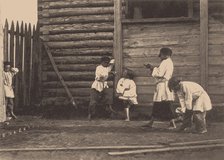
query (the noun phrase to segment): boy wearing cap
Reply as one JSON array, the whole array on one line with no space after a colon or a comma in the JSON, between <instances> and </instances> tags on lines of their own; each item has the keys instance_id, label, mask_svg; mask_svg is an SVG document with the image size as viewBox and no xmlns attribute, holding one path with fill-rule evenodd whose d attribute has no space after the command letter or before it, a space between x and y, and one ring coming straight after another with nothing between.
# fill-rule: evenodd
<instances>
[{"instance_id":1,"label":"boy wearing cap","mask_svg":"<svg viewBox=\"0 0 224 160\"><path fill-rule=\"evenodd\" d=\"M156 88L154 92L153 101L153 108L150 122L147 124L143 126L146 127L152 127L153 123L156 118L164 120L169 120L170 122L170 129L176 128L175 122L174 120L175 116L173 111L172 109L172 105L174 100L174 96L172 92L169 90L168 86L168 82L169 80L172 76L174 67L171 59L172 51L170 48L161 48L160 50L159 57L161 60L159 67L154 67L150 64L145 65L146 67L150 69L152 74L150 75L155 78L156 82Z\"/></svg>"},{"instance_id":2,"label":"boy wearing cap","mask_svg":"<svg viewBox=\"0 0 224 160\"><path fill-rule=\"evenodd\" d=\"M181 110L186 110L185 112L182 127L181 125L180 130L183 130L188 127L191 127L192 123L192 118L195 123L195 125L196 133L200 133L202 134L207 132L206 125L206 112L212 109L211 101L208 95L204 89L198 84L194 82L186 81L182 81L179 79L175 77L174 77L169 80L168 85L170 90L172 90L177 93L181 107Z\"/></svg>"},{"instance_id":3,"label":"boy wearing cap","mask_svg":"<svg viewBox=\"0 0 224 160\"><path fill-rule=\"evenodd\" d=\"M109 57L105 56L101 58L101 63L100 65L96 67L95 76L95 80L92 85L91 88L90 97L90 101L88 111L88 118L90 121L93 115L94 115L96 111L96 107L99 102L103 102L105 105L110 106L112 103L112 99L109 94L108 89L109 87L107 83L107 80L112 69L114 65L114 59L111 60Z\"/></svg>"},{"instance_id":4,"label":"boy wearing cap","mask_svg":"<svg viewBox=\"0 0 224 160\"><path fill-rule=\"evenodd\" d=\"M12 68L11 66L11 63L9 62L4 62L3 80L4 85L5 99L6 111L7 117L13 117L11 118L16 119L16 117L13 110L14 106L14 93L12 85L12 83L13 77L20 71L16 68Z\"/></svg>"}]
</instances>

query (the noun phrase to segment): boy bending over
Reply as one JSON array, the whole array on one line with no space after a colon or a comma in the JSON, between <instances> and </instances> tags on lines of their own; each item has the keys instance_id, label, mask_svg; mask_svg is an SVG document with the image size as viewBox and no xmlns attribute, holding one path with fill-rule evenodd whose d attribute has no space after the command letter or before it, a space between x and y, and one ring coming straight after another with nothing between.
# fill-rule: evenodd
<instances>
[{"instance_id":1,"label":"boy bending over","mask_svg":"<svg viewBox=\"0 0 224 160\"><path fill-rule=\"evenodd\" d=\"M198 84L194 82L188 81L181 81L177 78L173 77L169 81L168 85L170 89L177 93L181 106L182 110L186 109L182 126L181 125L180 130L183 130L188 127L191 127L192 121L192 117L195 124L196 133L200 133L202 134L207 132L206 123L206 112L212 109L211 101L208 95L204 89Z\"/></svg>"}]
</instances>

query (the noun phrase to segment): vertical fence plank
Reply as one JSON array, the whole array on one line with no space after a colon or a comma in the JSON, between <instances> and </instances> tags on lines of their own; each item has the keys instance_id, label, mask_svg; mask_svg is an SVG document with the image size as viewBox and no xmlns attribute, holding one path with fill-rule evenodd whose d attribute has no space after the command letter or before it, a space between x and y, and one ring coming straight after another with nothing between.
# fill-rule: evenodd
<instances>
[{"instance_id":1,"label":"vertical fence plank","mask_svg":"<svg viewBox=\"0 0 224 160\"><path fill-rule=\"evenodd\" d=\"M28 94L28 98L27 96L28 100L28 105L30 105L31 89L32 72L32 42L31 38L32 38L31 34L32 36L31 32L32 34L31 29L31 25L29 22L28 29L28 55L27 53L28 58L27 56L28 62L28 67L27 65L28 69L28 82L27 80L28 84L28 92L27 90Z\"/></svg>"},{"instance_id":2,"label":"vertical fence plank","mask_svg":"<svg viewBox=\"0 0 224 160\"><path fill-rule=\"evenodd\" d=\"M9 57L8 59L9 56L8 51L8 29L9 25L8 27L8 22L6 18L4 29L4 61L9 61Z\"/></svg>"},{"instance_id":3,"label":"vertical fence plank","mask_svg":"<svg viewBox=\"0 0 224 160\"><path fill-rule=\"evenodd\" d=\"M27 53L28 49L27 51L28 41L27 39L28 37L27 24L25 24L24 37L24 71L23 75L24 81L22 89L23 87L23 105L26 106L27 104L27 95L28 97L27 92L27 72L28 74L27 69Z\"/></svg>"},{"instance_id":4,"label":"vertical fence plank","mask_svg":"<svg viewBox=\"0 0 224 160\"><path fill-rule=\"evenodd\" d=\"M21 75L21 67L19 66L20 62L19 64L20 56L19 58L20 54L19 53L20 49L19 46L20 48L19 37L20 37L19 32L19 25L18 20L16 24L15 41L15 68L16 66L19 70L19 72L16 77L15 84L15 109L16 110L18 111L19 109L19 101L20 97L19 90L19 82L20 84L19 80Z\"/></svg>"},{"instance_id":5,"label":"vertical fence plank","mask_svg":"<svg viewBox=\"0 0 224 160\"><path fill-rule=\"evenodd\" d=\"M37 51L36 44L36 32L35 25L33 25L32 38L32 63L31 67L32 65L32 70L30 82L31 86L30 85L31 89L31 92L30 92L32 96L31 95L30 100L32 107L35 104L36 90L37 81L35 79L37 71L36 66L36 54L37 56L36 52L37 54L36 49Z\"/></svg>"},{"instance_id":6,"label":"vertical fence plank","mask_svg":"<svg viewBox=\"0 0 224 160\"><path fill-rule=\"evenodd\" d=\"M14 29L14 23L12 20L10 31L10 61L14 68L15 66L15 65L14 61L15 63L14 53L15 55L14 50L14 32L15 34Z\"/></svg>"},{"instance_id":7,"label":"vertical fence plank","mask_svg":"<svg viewBox=\"0 0 224 160\"><path fill-rule=\"evenodd\" d=\"M40 26L38 22L37 24L36 30L37 44L37 53L38 51L37 58L37 65L38 67L37 72L38 86L37 84L38 89L37 94L38 92L37 98L38 96L38 100L41 104L42 94L41 90L42 82L42 65L41 67L42 61L42 45L40 37Z\"/></svg>"},{"instance_id":8,"label":"vertical fence plank","mask_svg":"<svg viewBox=\"0 0 224 160\"><path fill-rule=\"evenodd\" d=\"M25 86L24 73L24 25L23 20L20 27L20 49L19 56L20 54L19 60L20 58L19 62L19 66L21 66L20 71L21 75L20 79L21 77L20 81L21 83L19 84L20 92L20 103L21 107L24 107L24 89L23 87Z\"/></svg>"}]
</instances>

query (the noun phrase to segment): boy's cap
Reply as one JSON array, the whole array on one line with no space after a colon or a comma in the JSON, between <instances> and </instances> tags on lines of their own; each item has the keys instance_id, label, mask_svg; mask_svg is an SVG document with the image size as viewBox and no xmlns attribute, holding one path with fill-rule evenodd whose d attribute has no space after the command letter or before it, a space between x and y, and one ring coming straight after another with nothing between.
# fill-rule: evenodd
<instances>
[{"instance_id":1,"label":"boy's cap","mask_svg":"<svg viewBox=\"0 0 224 160\"><path fill-rule=\"evenodd\" d=\"M11 62L7 61L6 62L5 60L4 65L11 65Z\"/></svg>"},{"instance_id":2,"label":"boy's cap","mask_svg":"<svg viewBox=\"0 0 224 160\"><path fill-rule=\"evenodd\" d=\"M101 62L108 62L109 63L111 59L109 57L105 56L104 55L101 59Z\"/></svg>"},{"instance_id":3,"label":"boy's cap","mask_svg":"<svg viewBox=\"0 0 224 160\"><path fill-rule=\"evenodd\" d=\"M172 77L168 82L168 87L171 92L179 83L180 83L181 79L176 77Z\"/></svg>"},{"instance_id":4,"label":"boy's cap","mask_svg":"<svg viewBox=\"0 0 224 160\"><path fill-rule=\"evenodd\" d=\"M171 56L172 54L172 50L169 48L165 47L160 49L160 53L159 53L158 57L161 57L161 55L167 56Z\"/></svg>"}]
</instances>

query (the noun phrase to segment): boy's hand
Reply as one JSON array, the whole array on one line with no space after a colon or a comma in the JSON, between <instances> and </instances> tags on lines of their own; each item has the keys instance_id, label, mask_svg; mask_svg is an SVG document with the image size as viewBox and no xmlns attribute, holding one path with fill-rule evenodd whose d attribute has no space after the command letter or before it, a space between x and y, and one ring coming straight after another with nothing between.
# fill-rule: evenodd
<instances>
[{"instance_id":1,"label":"boy's hand","mask_svg":"<svg viewBox=\"0 0 224 160\"><path fill-rule=\"evenodd\" d=\"M111 74L116 75L116 71L110 71Z\"/></svg>"},{"instance_id":2,"label":"boy's hand","mask_svg":"<svg viewBox=\"0 0 224 160\"><path fill-rule=\"evenodd\" d=\"M19 72L18 68L11 68L12 73L13 72L17 72L15 73Z\"/></svg>"},{"instance_id":3,"label":"boy's hand","mask_svg":"<svg viewBox=\"0 0 224 160\"><path fill-rule=\"evenodd\" d=\"M145 67L151 69L155 68L150 64L144 64Z\"/></svg>"},{"instance_id":4,"label":"boy's hand","mask_svg":"<svg viewBox=\"0 0 224 160\"><path fill-rule=\"evenodd\" d=\"M111 59L109 63L110 64L114 64L115 63L115 59Z\"/></svg>"}]
</instances>

